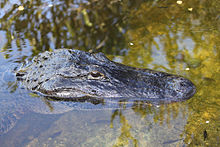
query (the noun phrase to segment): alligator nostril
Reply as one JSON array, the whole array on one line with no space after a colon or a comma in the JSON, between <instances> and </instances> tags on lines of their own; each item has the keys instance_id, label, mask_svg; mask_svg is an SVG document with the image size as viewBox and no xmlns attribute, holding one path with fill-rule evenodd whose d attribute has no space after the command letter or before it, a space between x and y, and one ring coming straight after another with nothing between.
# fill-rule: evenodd
<instances>
[{"instance_id":1,"label":"alligator nostril","mask_svg":"<svg viewBox=\"0 0 220 147\"><path fill-rule=\"evenodd\" d=\"M183 99L187 99L191 97L195 94L195 87L193 83L187 79L182 77L170 76L171 77L167 77L167 80L169 84L166 85L166 86L169 90L168 89L167 95L171 96L172 97L177 97Z\"/></svg>"},{"instance_id":2,"label":"alligator nostril","mask_svg":"<svg viewBox=\"0 0 220 147\"><path fill-rule=\"evenodd\" d=\"M196 89L195 85L191 82L189 80L189 85L188 96L191 97L196 93Z\"/></svg>"},{"instance_id":3,"label":"alligator nostril","mask_svg":"<svg viewBox=\"0 0 220 147\"><path fill-rule=\"evenodd\" d=\"M193 96L194 95L196 91L196 87L195 86L192 82L187 79L184 79L180 84L181 88L184 92L185 98L189 98Z\"/></svg>"}]
</instances>

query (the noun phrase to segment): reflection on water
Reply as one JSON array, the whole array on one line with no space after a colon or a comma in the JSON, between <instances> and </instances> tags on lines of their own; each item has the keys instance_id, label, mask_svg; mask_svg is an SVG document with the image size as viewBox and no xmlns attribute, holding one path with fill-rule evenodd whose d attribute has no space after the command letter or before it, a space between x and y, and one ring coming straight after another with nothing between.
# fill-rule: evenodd
<instances>
[{"instance_id":1,"label":"reflection on water","mask_svg":"<svg viewBox=\"0 0 220 147\"><path fill-rule=\"evenodd\" d=\"M6 126L15 121L14 126L9 132L0 135L0 142L6 145L11 142L8 146L25 145L33 146L54 145L96 146L100 145L107 146L179 146L187 145L198 146L218 146L220 142L219 130L220 118L220 103L219 99L220 77L220 17L219 13L220 5L218 0L209 1L205 0L182 1L182 3L171 0L161 1L132 1L126 0L122 1L116 0L64 1L15 1L0 1L0 20L1 78L0 83L1 87L0 102L1 118ZM24 63L26 59L30 60L34 56L46 50L53 50L57 48L75 48L95 52L102 51L112 60L137 67L150 68L182 75L193 81L197 87L197 93L193 98L185 102L155 106L150 104L146 105L141 103L127 109L118 109L97 111L93 109L86 111L71 111L67 113L52 115L47 114L52 110L46 110L46 114L38 114L51 105L41 99L28 96L24 89L17 88L17 84L12 76L1 77L6 74L4 69L13 67L1 68L15 63ZM37 123L33 125L34 118L40 118ZM36 125L41 126L37 130L33 131ZM55 107L54 111L65 106ZM33 127L25 130L25 126ZM53 117L53 121L48 120Z\"/></svg>"}]
</instances>

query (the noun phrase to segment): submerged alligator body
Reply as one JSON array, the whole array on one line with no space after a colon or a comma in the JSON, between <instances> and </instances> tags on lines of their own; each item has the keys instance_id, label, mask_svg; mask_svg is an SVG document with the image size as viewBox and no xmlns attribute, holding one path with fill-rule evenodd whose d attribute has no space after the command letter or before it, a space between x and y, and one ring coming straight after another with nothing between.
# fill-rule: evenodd
<instances>
[{"instance_id":1,"label":"submerged alligator body","mask_svg":"<svg viewBox=\"0 0 220 147\"><path fill-rule=\"evenodd\" d=\"M53 98L70 99L75 99L88 97L92 98L115 99L133 99L168 102L175 101L181 101L189 98L193 96L195 92L195 87L191 81L182 77L162 72L146 69L134 68L110 61L103 53L98 53L94 54L87 52L77 50L65 49L59 49L52 52L45 52L34 58L32 63L21 68L16 74L17 79L20 80L25 87L30 90Z\"/></svg>"}]
</instances>

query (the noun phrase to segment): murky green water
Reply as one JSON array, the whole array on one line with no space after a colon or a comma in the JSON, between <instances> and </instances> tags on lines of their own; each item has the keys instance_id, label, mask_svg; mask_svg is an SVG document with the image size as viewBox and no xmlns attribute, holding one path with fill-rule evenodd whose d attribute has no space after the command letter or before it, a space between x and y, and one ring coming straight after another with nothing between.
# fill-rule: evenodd
<instances>
[{"instance_id":1,"label":"murky green water","mask_svg":"<svg viewBox=\"0 0 220 147\"><path fill-rule=\"evenodd\" d=\"M0 0L0 102L0 142L2 147L25 146L37 147L42 146L84 146L88 147L95 146L147 146L151 147L158 146L220 146L220 43L220 0L188 0L183 1L179 0L138 0L134 1L120 0L62 1L39 0L35 1L7 0ZM122 109L110 109L98 110L94 109L84 110L74 109L61 105L54 105L42 98L35 97L28 91L19 87L12 72L14 68L18 67L27 60L31 60L36 55L47 50L54 50L58 48L74 48L87 51L104 52L111 60L136 67L149 68L181 75L193 81L197 88L197 92L195 96L184 102L157 106L151 105L138 105L132 108Z\"/></svg>"}]
</instances>

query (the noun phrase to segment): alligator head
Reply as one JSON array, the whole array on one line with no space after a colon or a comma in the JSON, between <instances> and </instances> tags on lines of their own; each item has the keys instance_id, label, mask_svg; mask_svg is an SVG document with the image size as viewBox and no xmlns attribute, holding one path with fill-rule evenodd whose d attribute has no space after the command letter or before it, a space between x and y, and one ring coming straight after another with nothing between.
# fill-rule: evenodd
<instances>
[{"instance_id":1,"label":"alligator head","mask_svg":"<svg viewBox=\"0 0 220 147\"><path fill-rule=\"evenodd\" d=\"M17 79L21 81L25 87L35 92L38 92L46 96L58 98L71 98L71 99L83 97L110 98L119 98L132 99L130 98L145 100L151 100L155 101L159 100L166 101L180 101L192 97L195 92L195 87L192 82L185 78L167 73L146 69L140 69L127 66L111 61L102 53L98 53L94 54L87 52L76 50L64 49L60 49L53 52L45 52L34 58L32 63L22 68L16 73Z\"/></svg>"}]
</instances>

